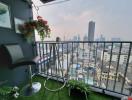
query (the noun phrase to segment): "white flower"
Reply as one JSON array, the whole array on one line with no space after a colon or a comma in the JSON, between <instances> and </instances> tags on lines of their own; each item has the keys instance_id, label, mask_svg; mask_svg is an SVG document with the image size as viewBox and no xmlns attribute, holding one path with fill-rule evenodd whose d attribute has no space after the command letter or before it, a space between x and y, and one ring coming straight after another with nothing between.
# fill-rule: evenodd
<instances>
[{"instance_id":1,"label":"white flower","mask_svg":"<svg viewBox=\"0 0 132 100\"><path fill-rule=\"evenodd\" d=\"M13 89L13 91L18 91L20 89L16 86L14 86Z\"/></svg>"},{"instance_id":2,"label":"white flower","mask_svg":"<svg viewBox=\"0 0 132 100\"><path fill-rule=\"evenodd\" d=\"M14 94L13 95L14 98L18 98L19 97L19 93L17 92Z\"/></svg>"}]
</instances>

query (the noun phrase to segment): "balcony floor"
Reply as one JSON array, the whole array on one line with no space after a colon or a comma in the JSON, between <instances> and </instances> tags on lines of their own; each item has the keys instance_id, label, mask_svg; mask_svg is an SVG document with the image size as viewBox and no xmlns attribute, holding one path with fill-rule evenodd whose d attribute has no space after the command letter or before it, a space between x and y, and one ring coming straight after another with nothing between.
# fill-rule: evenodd
<instances>
[{"instance_id":1,"label":"balcony floor","mask_svg":"<svg viewBox=\"0 0 132 100\"><path fill-rule=\"evenodd\" d=\"M46 91L43 85L45 78L39 76L35 76L33 80L36 81L42 82L41 83L42 86L41 91L34 95L29 97L24 97L22 96L17 99L18 100L83 100L82 97L72 96L68 96L68 89L66 87L64 88L60 91L59 90L59 95L58 92L51 92L47 90ZM88 96L88 100L118 100L116 99L113 97L112 97L105 95L97 93L92 93ZM53 80L49 80L47 84L48 86L49 87L53 89L56 87L60 86L58 85L62 85L62 84L57 82Z\"/></svg>"}]
</instances>

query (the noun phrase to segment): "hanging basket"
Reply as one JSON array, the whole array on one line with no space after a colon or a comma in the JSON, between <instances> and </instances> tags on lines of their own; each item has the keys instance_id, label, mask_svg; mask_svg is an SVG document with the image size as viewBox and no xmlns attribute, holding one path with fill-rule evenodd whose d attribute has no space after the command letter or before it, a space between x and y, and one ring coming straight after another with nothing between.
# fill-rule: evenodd
<instances>
[{"instance_id":1,"label":"hanging basket","mask_svg":"<svg viewBox=\"0 0 132 100\"><path fill-rule=\"evenodd\" d=\"M49 37L50 35L50 31L51 31L48 24L47 25L47 21L43 20L43 18L39 16L38 15L37 20L33 20L26 22L23 24L19 25L19 28L20 32L24 34L24 39L25 37L27 41L29 41L33 40L33 35L35 30L37 30L38 34L40 37L42 41L43 41L45 37Z\"/></svg>"}]
</instances>

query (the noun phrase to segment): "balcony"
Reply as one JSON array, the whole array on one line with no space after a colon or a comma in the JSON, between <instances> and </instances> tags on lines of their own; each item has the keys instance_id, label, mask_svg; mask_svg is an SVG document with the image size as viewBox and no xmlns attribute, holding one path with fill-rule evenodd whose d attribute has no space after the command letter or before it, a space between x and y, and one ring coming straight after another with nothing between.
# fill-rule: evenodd
<instances>
[{"instance_id":1,"label":"balcony","mask_svg":"<svg viewBox=\"0 0 132 100\"><path fill-rule=\"evenodd\" d=\"M81 96L81 98L74 95L68 96L68 89L66 86L59 91L55 92L51 92L47 90L44 86L44 81L50 78L46 86L53 89L60 87L64 84L62 83L66 83L70 80L75 80L80 81L91 87L92 93L88 97L89 100L115 100L119 99L123 96L128 96L132 95L132 90L128 89L132 86L132 77L131 79L132 73L132 41L66 41L56 42L54 41L36 42L32 45L27 43L20 33L17 28L17 23L23 23L23 21L31 20L33 17L32 8L34 6L38 14L38 7L32 4L31 0L0 0L0 7L1 12L0 17L1 17L0 30L0 44L11 44L18 43L22 48L25 56L29 58L35 56L39 56L40 60L37 66L32 67L32 71L33 81L41 82L42 87L40 91L36 94L29 97L21 96L17 100L59 100L57 99L64 100L81 100L86 97ZM13 70L4 69L4 71L0 69L0 100L13 100L15 99L8 98L6 99L6 96L1 95L1 86L7 87L7 82L9 82L10 86L19 85L17 86L21 88L19 92L22 92L22 86L25 85L26 80L28 77L28 71L26 67L20 68ZM53 1L57 1L55 0L41 0L44 4ZM0 63L2 62L1 51L0 53ZM125 21L128 26L129 21ZM4 14L4 13L6 13L6 18ZM114 13L111 13L114 17ZM15 52L20 50L14 50ZM1 64L0 67L4 67ZM21 82L24 85L20 85ZM126 28L123 26L124 30ZM120 7L117 8L121 9ZM125 25L125 23L122 24ZM70 0L65 0L68 1ZM58 3L60 2L55 2ZM56 3L51 3L54 4ZM119 10L114 10L117 11ZM127 17L126 13L125 14Z\"/></svg>"},{"instance_id":2,"label":"balcony","mask_svg":"<svg viewBox=\"0 0 132 100\"><path fill-rule=\"evenodd\" d=\"M36 55L39 55L41 59L42 58L38 68L38 74L45 77L51 76L53 80L58 80L58 76L59 77L59 81L64 81L62 79L64 78L68 80L72 79L80 81L80 80L86 84L90 85L94 91L109 95L116 97L120 97L123 95L131 95L131 91L128 90L128 88L131 84L132 81L130 76L132 75L132 70L131 66L132 60L131 48L132 44L131 42L119 42L115 41L111 42L109 41L105 42L93 41L95 42L85 41L66 41L64 42L36 42L34 48L36 51Z\"/></svg>"},{"instance_id":3,"label":"balcony","mask_svg":"<svg viewBox=\"0 0 132 100\"><path fill-rule=\"evenodd\" d=\"M131 95L131 91L127 88L131 86L132 81L131 77L132 73L132 54L131 52L132 42L125 41L120 42L114 41L104 41L106 42L100 41L68 41L56 42L48 41L46 42L36 42L33 46L35 55L37 55L41 58L37 67L35 67L34 75L36 75L34 78L35 81L40 81L42 85L42 89L39 93L35 95L30 97L26 97L20 96L19 100L34 100L44 98L46 98L46 100L50 100L54 98L56 98L54 100L62 99L69 100L75 100L72 96L68 97L68 90L66 86L61 90L58 92L50 92L44 88L43 83L47 78L50 78L48 85L48 86L52 88L56 88L62 84L66 81L71 80L77 80L89 85L93 92L93 93L88 96L89 100L96 100L100 98L100 100L108 100L112 98L116 100L116 99L126 95L127 96ZM82 98L78 98L77 100L82 100Z\"/></svg>"}]
</instances>

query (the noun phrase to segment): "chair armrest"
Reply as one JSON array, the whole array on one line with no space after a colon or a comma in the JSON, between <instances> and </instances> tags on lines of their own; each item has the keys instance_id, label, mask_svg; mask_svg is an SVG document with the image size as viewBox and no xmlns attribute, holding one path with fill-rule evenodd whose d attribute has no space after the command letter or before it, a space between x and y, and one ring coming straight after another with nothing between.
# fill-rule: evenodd
<instances>
[{"instance_id":1,"label":"chair armrest","mask_svg":"<svg viewBox=\"0 0 132 100\"><path fill-rule=\"evenodd\" d=\"M38 63L38 62L41 58L38 56L35 57L31 60L36 63Z\"/></svg>"}]
</instances>

